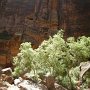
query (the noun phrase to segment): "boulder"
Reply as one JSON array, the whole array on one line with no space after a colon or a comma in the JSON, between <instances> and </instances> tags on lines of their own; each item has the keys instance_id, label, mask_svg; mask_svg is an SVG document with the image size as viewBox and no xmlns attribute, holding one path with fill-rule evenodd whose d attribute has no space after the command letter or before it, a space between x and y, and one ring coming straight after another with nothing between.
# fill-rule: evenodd
<instances>
[{"instance_id":1,"label":"boulder","mask_svg":"<svg viewBox=\"0 0 90 90\"><path fill-rule=\"evenodd\" d=\"M6 69L2 69L2 74L11 75L12 75L12 69L10 68L4 68Z\"/></svg>"},{"instance_id":2,"label":"boulder","mask_svg":"<svg viewBox=\"0 0 90 90\"><path fill-rule=\"evenodd\" d=\"M17 85L23 81L23 80L20 76L19 78L14 80L14 84Z\"/></svg>"},{"instance_id":3,"label":"boulder","mask_svg":"<svg viewBox=\"0 0 90 90\"><path fill-rule=\"evenodd\" d=\"M46 86L37 84L35 83L33 83L28 80L23 80L19 85L18 83L18 87L23 88L20 90L24 89L22 90L48 90Z\"/></svg>"}]
</instances>

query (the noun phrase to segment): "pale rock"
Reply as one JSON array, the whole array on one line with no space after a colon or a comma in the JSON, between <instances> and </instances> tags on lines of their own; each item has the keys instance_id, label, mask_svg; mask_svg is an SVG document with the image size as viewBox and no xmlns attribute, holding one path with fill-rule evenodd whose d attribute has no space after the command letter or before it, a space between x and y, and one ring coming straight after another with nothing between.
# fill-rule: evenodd
<instances>
[{"instance_id":1,"label":"pale rock","mask_svg":"<svg viewBox=\"0 0 90 90\"><path fill-rule=\"evenodd\" d=\"M56 90L67 90L67 89L63 87L63 86L56 83L54 83L55 89Z\"/></svg>"},{"instance_id":2,"label":"pale rock","mask_svg":"<svg viewBox=\"0 0 90 90\"><path fill-rule=\"evenodd\" d=\"M14 84L17 85L24 80L20 77L19 78L14 80Z\"/></svg>"},{"instance_id":3,"label":"pale rock","mask_svg":"<svg viewBox=\"0 0 90 90\"><path fill-rule=\"evenodd\" d=\"M37 84L31 83L30 81L26 80L22 81L18 86L18 87L23 88L25 89L23 90L48 90L46 87L42 86L42 87Z\"/></svg>"},{"instance_id":4,"label":"pale rock","mask_svg":"<svg viewBox=\"0 0 90 90\"><path fill-rule=\"evenodd\" d=\"M0 90L7 90L7 87L0 87Z\"/></svg>"},{"instance_id":5,"label":"pale rock","mask_svg":"<svg viewBox=\"0 0 90 90\"><path fill-rule=\"evenodd\" d=\"M6 89L9 90L19 90L21 89L16 86L12 85Z\"/></svg>"},{"instance_id":6,"label":"pale rock","mask_svg":"<svg viewBox=\"0 0 90 90\"><path fill-rule=\"evenodd\" d=\"M12 69L10 68L4 68L6 69L2 69L2 74L11 75L12 75Z\"/></svg>"},{"instance_id":7,"label":"pale rock","mask_svg":"<svg viewBox=\"0 0 90 90\"><path fill-rule=\"evenodd\" d=\"M39 90L48 90L46 86L42 84L39 84L39 86L41 89Z\"/></svg>"}]
</instances>

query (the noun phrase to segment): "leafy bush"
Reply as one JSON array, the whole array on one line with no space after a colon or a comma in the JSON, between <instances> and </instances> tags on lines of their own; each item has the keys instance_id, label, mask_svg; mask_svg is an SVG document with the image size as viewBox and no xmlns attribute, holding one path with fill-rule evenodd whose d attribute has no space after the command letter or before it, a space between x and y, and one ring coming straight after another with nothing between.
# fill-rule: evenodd
<instances>
[{"instance_id":1,"label":"leafy bush","mask_svg":"<svg viewBox=\"0 0 90 90\"><path fill-rule=\"evenodd\" d=\"M63 30L60 30L59 32L52 37L51 36L48 40L44 40L40 46L36 49L34 49L31 47L31 43L29 42L22 43L20 47L20 54L19 52L15 58L14 56L14 65L16 66L14 70L13 74L18 76L22 75L27 72L31 74L31 73L35 74L33 75L38 78L40 74L44 75L48 73L49 73L54 76L55 76L56 80L58 80L60 84L61 84L66 87L70 90L70 89L75 88L76 82L73 82L73 81L70 75L70 70L78 65L83 61L88 61L90 57L90 37L84 37L86 36L79 37L76 41L74 37L67 38L66 42L63 38Z\"/></svg>"}]
</instances>

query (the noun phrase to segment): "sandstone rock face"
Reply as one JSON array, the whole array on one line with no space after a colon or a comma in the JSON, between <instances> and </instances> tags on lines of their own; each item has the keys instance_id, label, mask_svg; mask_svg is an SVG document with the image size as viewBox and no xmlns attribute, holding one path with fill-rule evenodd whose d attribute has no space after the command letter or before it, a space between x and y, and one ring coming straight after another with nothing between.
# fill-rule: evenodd
<instances>
[{"instance_id":1,"label":"sandstone rock face","mask_svg":"<svg viewBox=\"0 0 90 90\"><path fill-rule=\"evenodd\" d=\"M90 0L18 0L0 0L0 33L4 31L6 31L13 35L13 38L16 33L17 33L21 34L20 39L16 37L11 39L12 40L5 41L0 39L0 48L4 48L5 50L3 51L9 51L9 55L6 53L3 55L0 54L0 63L2 64L11 63L10 59L12 59L12 57L7 57L10 56L14 56L18 53L20 44L21 42L30 41L32 44L33 48L37 48L43 40L47 39L49 36L54 34L60 29L64 29L65 31L65 38L69 36L73 36L77 37L83 35L90 36L90 18ZM8 47L8 50L7 49Z\"/></svg>"},{"instance_id":2,"label":"sandstone rock face","mask_svg":"<svg viewBox=\"0 0 90 90\"><path fill-rule=\"evenodd\" d=\"M90 19L89 21L90 13L89 11L90 7L90 1L88 0L78 0L80 1L72 0L18 0L20 1L14 0L0 0L0 3L2 3L0 7L0 31L5 30L9 31L10 32L17 32L24 33L24 41L31 41L33 45L37 45L35 47L39 45L43 40L48 38L48 36L53 34L58 31L56 30L61 28L65 30L66 31L65 35L68 36L73 36L86 35L90 35Z\"/></svg>"}]
</instances>

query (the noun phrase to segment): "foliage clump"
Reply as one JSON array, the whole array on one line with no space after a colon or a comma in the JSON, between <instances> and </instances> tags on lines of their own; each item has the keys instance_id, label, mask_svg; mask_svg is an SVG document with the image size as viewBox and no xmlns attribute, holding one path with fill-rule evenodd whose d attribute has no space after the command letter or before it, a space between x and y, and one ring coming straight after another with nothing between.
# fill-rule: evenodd
<instances>
[{"instance_id":1,"label":"foliage clump","mask_svg":"<svg viewBox=\"0 0 90 90\"><path fill-rule=\"evenodd\" d=\"M21 44L20 49L20 54L19 52L15 58L14 56L14 65L16 66L14 70L13 74L18 76L23 74L27 72L34 75L38 79L40 74L44 75L48 73L49 73L54 76L55 76L56 80L61 84L69 89L69 90L74 88L75 90L79 76L80 71L79 66L79 65L81 62L85 62L89 61L90 57L90 37L87 37L83 36L76 39L73 37L67 38L66 42L63 38L63 32L61 29L59 32L52 37L51 36L48 40L44 40L41 44L37 49L33 49L30 42L26 42ZM85 83L87 83L90 82L90 78L89 77L89 82L85 81ZM86 87L87 86L83 87L86 88ZM90 73L89 74L90 76Z\"/></svg>"}]
</instances>

